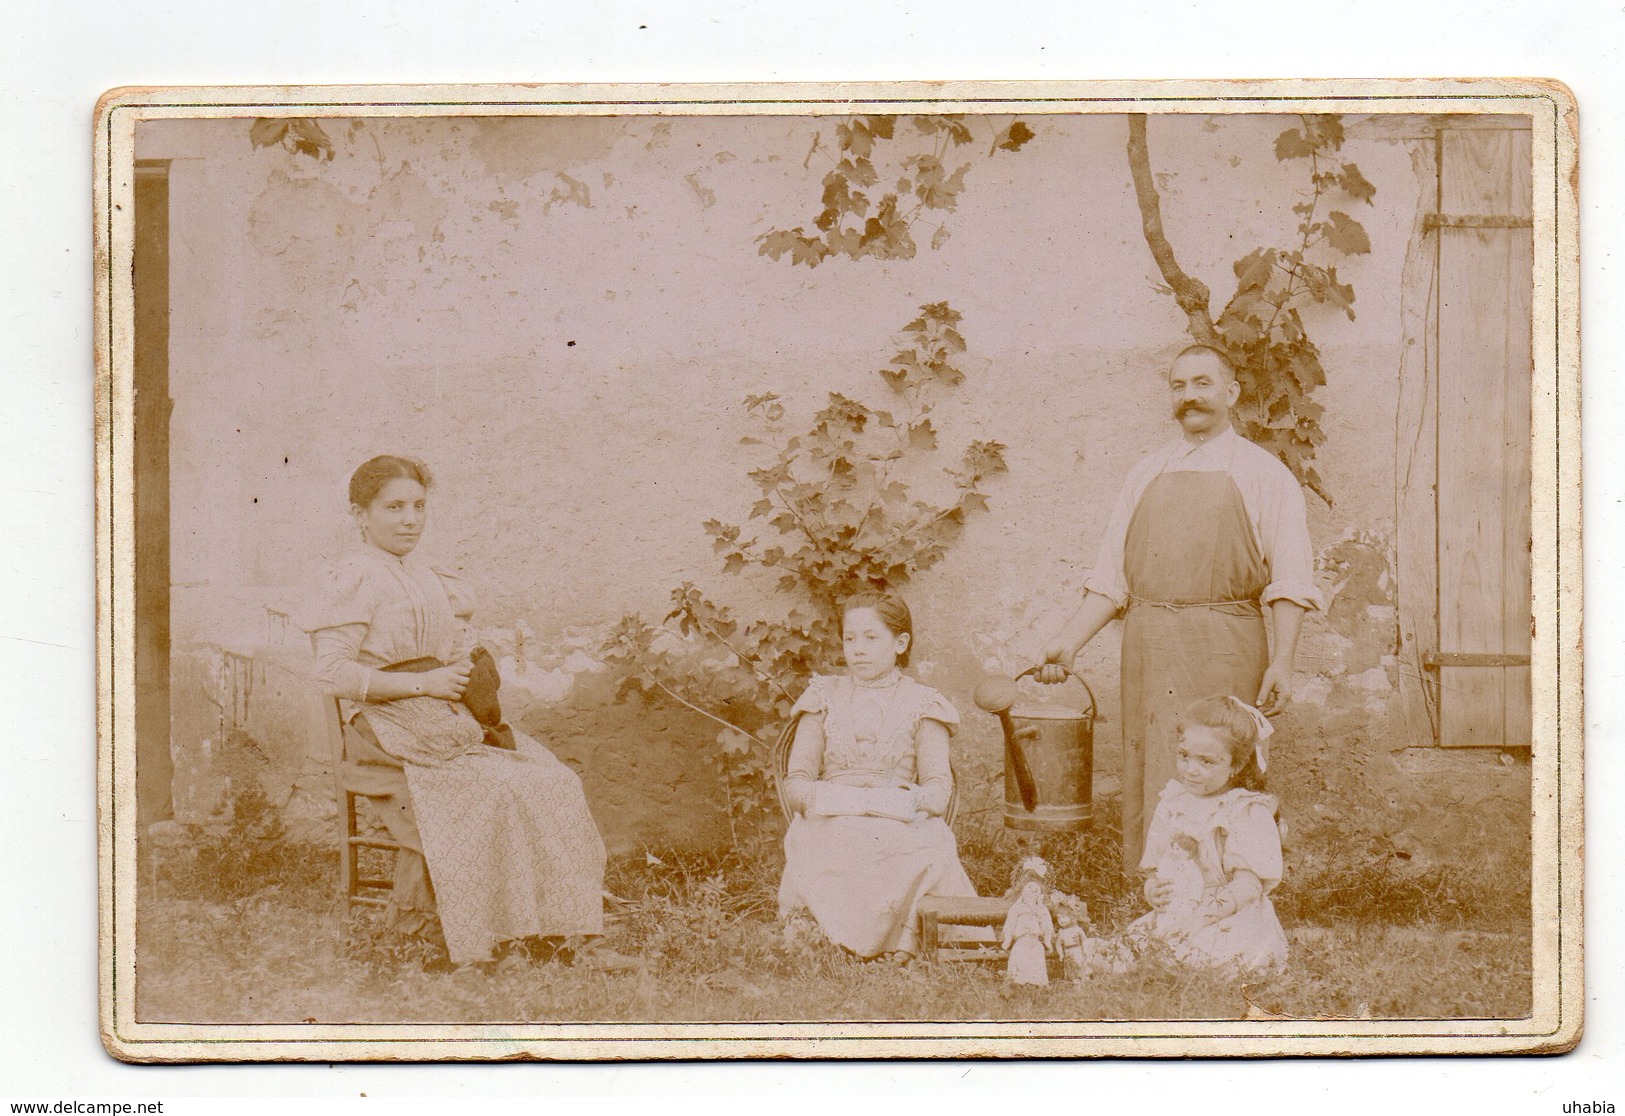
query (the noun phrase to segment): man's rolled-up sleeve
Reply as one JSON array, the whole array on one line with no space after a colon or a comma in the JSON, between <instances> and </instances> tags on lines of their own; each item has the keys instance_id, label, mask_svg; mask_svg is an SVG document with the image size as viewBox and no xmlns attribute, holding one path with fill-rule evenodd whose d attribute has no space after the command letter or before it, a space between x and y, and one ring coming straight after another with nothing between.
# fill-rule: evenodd
<instances>
[{"instance_id":1,"label":"man's rolled-up sleeve","mask_svg":"<svg viewBox=\"0 0 1625 1116\"><path fill-rule=\"evenodd\" d=\"M1270 580L1263 591L1262 600L1267 604L1282 600L1294 602L1309 610L1322 608L1322 599L1314 578L1314 556L1307 526L1306 505L1301 486L1283 466L1268 485L1268 496L1263 502L1259 524L1260 539L1269 568Z\"/></svg>"}]
</instances>

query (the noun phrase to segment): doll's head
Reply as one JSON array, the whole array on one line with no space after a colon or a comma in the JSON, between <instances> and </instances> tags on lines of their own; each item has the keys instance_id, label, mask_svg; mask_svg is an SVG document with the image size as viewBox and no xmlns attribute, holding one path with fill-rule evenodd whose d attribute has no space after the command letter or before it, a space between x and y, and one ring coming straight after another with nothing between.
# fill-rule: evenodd
<instances>
[{"instance_id":1,"label":"doll's head","mask_svg":"<svg viewBox=\"0 0 1625 1116\"><path fill-rule=\"evenodd\" d=\"M1071 927L1077 924L1076 916L1068 909L1063 908L1056 916L1059 927L1063 929Z\"/></svg>"},{"instance_id":2,"label":"doll's head","mask_svg":"<svg viewBox=\"0 0 1625 1116\"><path fill-rule=\"evenodd\" d=\"M1170 852L1182 854L1187 859L1195 860L1198 853L1198 848L1196 840L1188 834L1180 834L1173 837L1170 843Z\"/></svg>"},{"instance_id":3,"label":"doll's head","mask_svg":"<svg viewBox=\"0 0 1625 1116\"><path fill-rule=\"evenodd\" d=\"M1029 879L1021 887L1019 894L1019 901L1025 904L1033 906L1043 906L1044 894L1044 887L1037 879Z\"/></svg>"},{"instance_id":4,"label":"doll's head","mask_svg":"<svg viewBox=\"0 0 1625 1116\"><path fill-rule=\"evenodd\" d=\"M1029 883L1037 884L1042 895L1048 886L1050 869L1048 863L1041 857L1034 855L1022 855L1012 871L1010 887L1005 891L1005 897L1014 898L1022 895Z\"/></svg>"},{"instance_id":5,"label":"doll's head","mask_svg":"<svg viewBox=\"0 0 1625 1116\"><path fill-rule=\"evenodd\" d=\"M1263 790L1263 773L1257 758L1259 739L1258 722L1248 706L1229 696L1215 696L1196 701L1176 718L1176 775L1187 790L1199 797L1216 795L1234 787Z\"/></svg>"},{"instance_id":6,"label":"doll's head","mask_svg":"<svg viewBox=\"0 0 1625 1116\"><path fill-rule=\"evenodd\" d=\"M842 605L842 632L843 650L848 669L858 678L868 680L882 677L895 667L905 667L909 664L913 637L912 617L906 602L894 592L862 591L846 599Z\"/></svg>"}]
</instances>

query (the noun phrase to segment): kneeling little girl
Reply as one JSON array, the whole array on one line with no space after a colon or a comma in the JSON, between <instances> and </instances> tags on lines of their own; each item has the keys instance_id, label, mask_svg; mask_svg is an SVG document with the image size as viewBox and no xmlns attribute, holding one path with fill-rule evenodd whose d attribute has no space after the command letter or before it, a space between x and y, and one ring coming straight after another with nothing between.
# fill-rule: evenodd
<instances>
[{"instance_id":1,"label":"kneeling little girl","mask_svg":"<svg viewBox=\"0 0 1625 1116\"><path fill-rule=\"evenodd\" d=\"M1182 964L1201 967L1233 967L1254 972L1277 972L1285 967L1289 945L1269 897L1282 878L1282 857L1275 798L1262 792L1270 724L1259 710L1229 695L1198 700L1181 714L1177 726L1176 777L1163 789L1148 832L1140 868L1146 876L1144 894L1153 909L1114 939L1091 939L1084 948L1090 971L1123 971L1159 942Z\"/></svg>"}]
</instances>

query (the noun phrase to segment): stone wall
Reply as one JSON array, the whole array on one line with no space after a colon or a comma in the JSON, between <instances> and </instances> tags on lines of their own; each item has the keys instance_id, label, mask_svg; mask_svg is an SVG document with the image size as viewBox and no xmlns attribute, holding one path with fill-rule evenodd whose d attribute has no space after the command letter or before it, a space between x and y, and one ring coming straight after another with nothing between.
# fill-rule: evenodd
<instances>
[{"instance_id":1,"label":"stone wall","mask_svg":"<svg viewBox=\"0 0 1625 1116\"><path fill-rule=\"evenodd\" d=\"M247 119L144 124L138 155L171 160L174 740L183 813L206 813L220 793L210 757L235 727L262 748L292 815L323 816L324 706L304 680L309 651L295 625L303 580L349 540L343 485L356 463L380 451L422 456L437 474L426 554L465 572L482 603L478 621L508 657L510 699L582 774L611 844L712 841L718 833L720 786L698 758L716 734L702 722L614 704L591 652L623 613L659 618L679 582L765 601L772 585L722 577L699 524L714 516L741 522L754 496L743 396L772 390L803 416L834 390L876 400L895 334L921 302L946 300L965 315L967 384L936 416L945 448L983 437L1005 442L1010 469L951 555L915 586L920 677L948 693L967 717L966 748L993 749L996 729L969 701L980 673L1026 666L1076 603L1119 482L1139 455L1173 435L1161 377L1186 335L1145 247L1125 161L1122 116L1029 117L1037 136L1020 152L987 159L980 144L942 246L907 261L829 261L814 270L760 257L753 238L772 227L808 223L817 209L822 152L808 152L819 121L797 117L330 120L331 162L249 145ZM1359 208L1374 250L1338 267L1358 293L1358 319L1309 315L1330 378L1321 472L1337 503L1309 507L1331 608L1308 624L1300 658L1303 713L1387 726L1395 719L1394 408L1404 348L1404 266L1427 196L1410 121L1350 121L1347 153L1378 188L1377 206ZM1272 144L1286 117L1156 117L1149 137L1169 235L1185 267L1225 297L1235 257L1290 238L1303 165L1276 163ZM1099 764L1115 768L1116 654L1109 632L1081 660L1105 712Z\"/></svg>"}]
</instances>

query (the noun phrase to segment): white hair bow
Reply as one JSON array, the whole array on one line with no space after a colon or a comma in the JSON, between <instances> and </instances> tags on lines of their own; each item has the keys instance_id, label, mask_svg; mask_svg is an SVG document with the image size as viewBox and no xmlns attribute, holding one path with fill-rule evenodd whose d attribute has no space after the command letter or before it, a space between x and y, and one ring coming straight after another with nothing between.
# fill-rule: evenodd
<instances>
[{"instance_id":1,"label":"white hair bow","mask_svg":"<svg viewBox=\"0 0 1625 1116\"><path fill-rule=\"evenodd\" d=\"M1228 699L1252 718L1255 724L1257 737L1255 748L1255 755L1260 773L1267 771L1268 753L1268 738L1273 735L1273 728L1263 711L1231 695Z\"/></svg>"}]
</instances>

